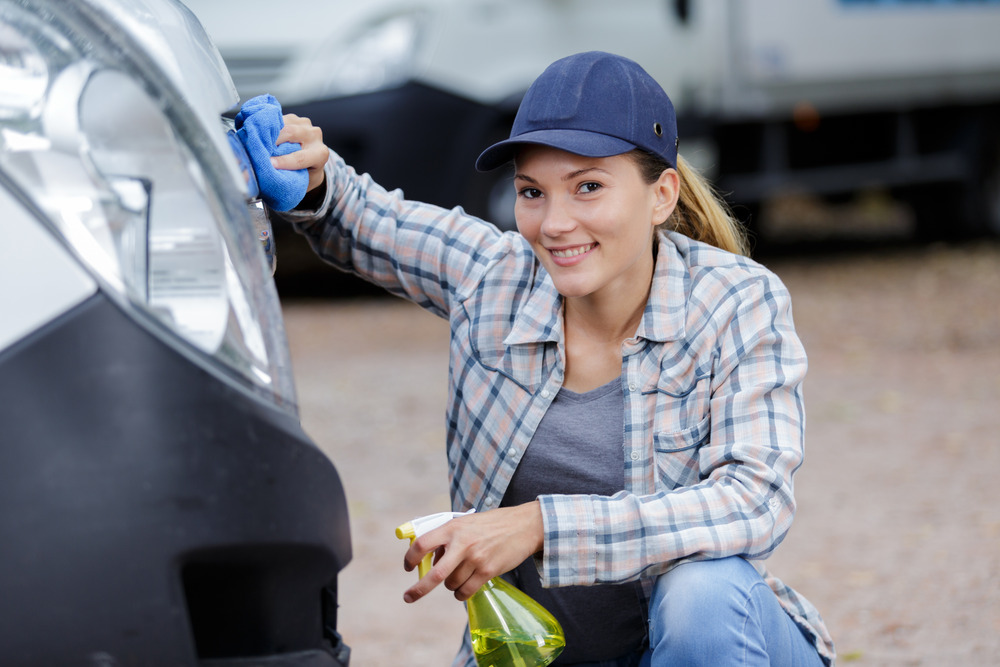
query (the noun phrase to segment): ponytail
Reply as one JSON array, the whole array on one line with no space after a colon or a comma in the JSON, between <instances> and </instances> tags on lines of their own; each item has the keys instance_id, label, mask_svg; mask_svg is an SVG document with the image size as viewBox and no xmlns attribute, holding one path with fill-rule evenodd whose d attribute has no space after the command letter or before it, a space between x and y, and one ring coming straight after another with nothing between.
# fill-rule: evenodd
<instances>
[{"instance_id":1,"label":"ponytail","mask_svg":"<svg viewBox=\"0 0 1000 667\"><path fill-rule=\"evenodd\" d=\"M728 206L717 193L709 182L693 167L678 154L677 161L677 169L680 179L680 195L677 207L665 223L666 227L684 234L696 240L704 242L736 254L749 255L748 241L742 224L734 218Z\"/></svg>"},{"instance_id":2,"label":"ponytail","mask_svg":"<svg viewBox=\"0 0 1000 667\"><path fill-rule=\"evenodd\" d=\"M669 218L659 227L681 233L695 240L704 242L735 254L749 255L749 245L743 225L735 219L726 203L716 192L710 183L678 154L677 167L680 184L680 192L678 204ZM669 165L659 158L641 150L635 150L633 154L647 182L654 183Z\"/></svg>"}]
</instances>

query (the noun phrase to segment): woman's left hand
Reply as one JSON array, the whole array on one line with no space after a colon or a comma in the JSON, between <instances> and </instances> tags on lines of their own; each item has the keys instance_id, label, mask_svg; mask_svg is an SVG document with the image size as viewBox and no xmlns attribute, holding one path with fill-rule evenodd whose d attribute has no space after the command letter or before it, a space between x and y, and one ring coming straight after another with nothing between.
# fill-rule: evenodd
<instances>
[{"instance_id":1,"label":"woman's left hand","mask_svg":"<svg viewBox=\"0 0 1000 667\"><path fill-rule=\"evenodd\" d=\"M291 141L301 144L301 149L287 155L271 157L271 161L275 168L292 170L307 169L309 176L307 192L311 191L322 184L324 179L324 168L330 152L323 142L322 131L319 127L313 125L310 119L291 114L284 114L284 126L277 137L276 145Z\"/></svg>"},{"instance_id":2,"label":"woman's left hand","mask_svg":"<svg viewBox=\"0 0 1000 667\"><path fill-rule=\"evenodd\" d=\"M404 558L404 569L411 572L427 553L436 552L437 556L433 567L420 581L405 592L403 601L414 602L442 583L461 601L467 600L487 581L516 567L526 559L542 549L544 533L542 514L538 500L521 505L465 515L454 519L414 540Z\"/></svg>"}]
</instances>

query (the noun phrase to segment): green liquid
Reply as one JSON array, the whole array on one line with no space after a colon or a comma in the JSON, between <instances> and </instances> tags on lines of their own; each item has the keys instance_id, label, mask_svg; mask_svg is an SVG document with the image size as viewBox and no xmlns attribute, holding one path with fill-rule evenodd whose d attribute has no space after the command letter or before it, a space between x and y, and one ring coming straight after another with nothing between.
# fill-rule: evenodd
<instances>
[{"instance_id":1,"label":"green liquid","mask_svg":"<svg viewBox=\"0 0 1000 667\"><path fill-rule=\"evenodd\" d=\"M555 635L545 635L537 637L520 634L513 635L494 629L489 630L472 630L471 635L474 654L479 667L543 667L549 664L557 657L564 647L563 638Z\"/></svg>"}]
</instances>

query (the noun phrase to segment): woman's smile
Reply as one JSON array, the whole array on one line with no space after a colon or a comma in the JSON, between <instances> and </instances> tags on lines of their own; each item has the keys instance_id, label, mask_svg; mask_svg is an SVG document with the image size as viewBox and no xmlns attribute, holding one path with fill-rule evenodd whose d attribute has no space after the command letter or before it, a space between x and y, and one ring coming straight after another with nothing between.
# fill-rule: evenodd
<instances>
[{"instance_id":1,"label":"woman's smile","mask_svg":"<svg viewBox=\"0 0 1000 667\"><path fill-rule=\"evenodd\" d=\"M593 242L588 244L555 248L548 248L556 264L560 266L570 266L578 263L584 260L599 244Z\"/></svg>"}]
</instances>

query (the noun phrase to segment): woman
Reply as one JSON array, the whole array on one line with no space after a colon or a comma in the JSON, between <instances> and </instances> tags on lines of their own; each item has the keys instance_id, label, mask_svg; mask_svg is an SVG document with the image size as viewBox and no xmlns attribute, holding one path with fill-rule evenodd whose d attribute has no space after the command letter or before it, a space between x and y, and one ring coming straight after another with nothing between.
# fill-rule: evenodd
<instances>
[{"instance_id":1,"label":"woman","mask_svg":"<svg viewBox=\"0 0 1000 667\"><path fill-rule=\"evenodd\" d=\"M504 233L464 213L405 200L357 174L321 145L318 131L305 119L290 117L277 142L300 141L304 149L273 161L281 169L310 168L310 193L299 209L286 215L322 257L448 319L452 327L447 440L453 510L478 509L414 541L403 563L411 571L425 553L438 552L433 569L403 595L414 603L440 583L465 601L488 579L505 572L558 617L566 632L568 646L555 664L645 665L831 664L834 650L821 619L809 602L765 572L761 562L785 536L794 512L792 476L802 461L804 418L800 389L807 361L792 324L789 295L776 276L747 258L740 229L701 178L678 156L675 114L665 91L634 61L594 51L564 58L550 66L527 91L508 139L485 150L476 164L483 171L514 161L518 233ZM474 665L467 637L455 664Z\"/></svg>"}]
</instances>

